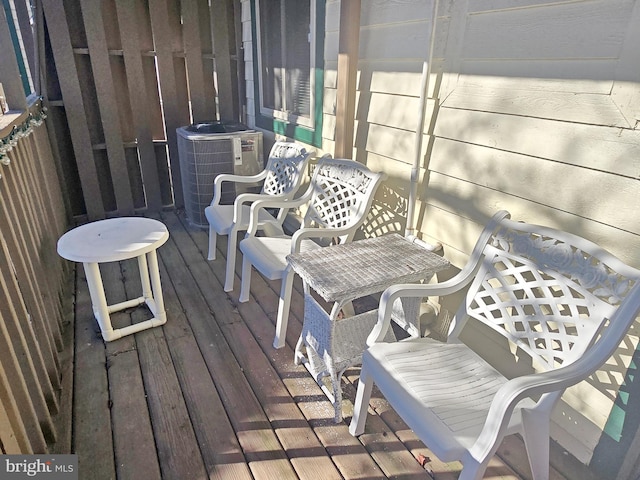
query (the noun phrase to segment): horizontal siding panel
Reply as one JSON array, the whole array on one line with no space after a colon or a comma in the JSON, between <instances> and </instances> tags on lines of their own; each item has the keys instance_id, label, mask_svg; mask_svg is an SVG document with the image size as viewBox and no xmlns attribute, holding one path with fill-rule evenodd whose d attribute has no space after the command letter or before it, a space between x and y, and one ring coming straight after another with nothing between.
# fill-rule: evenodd
<instances>
[{"instance_id":1,"label":"horizontal siding panel","mask_svg":"<svg viewBox=\"0 0 640 480\"><path fill-rule=\"evenodd\" d=\"M325 31L339 31L340 13L340 7L341 1L336 0L334 1L327 1L325 8Z\"/></svg>"},{"instance_id":2,"label":"horizontal siding panel","mask_svg":"<svg viewBox=\"0 0 640 480\"><path fill-rule=\"evenodd\" d=\"M324 71L324 89L337 89L337 61L325 60Z\"/></svg>"},{"instance_id":3,"label":"horizontal siding panel","mask_svg":"<svg viewBox=\"0 0 640 480\"><path fill-rule=\"evenodd\" d=\"M563 396L552 412L550 428L550 436L561 445L571 445L571 454L579 461L586 465L591 461L594 449L598 442L603 431L593 423L584 420L584 415L580 409L571 407L571 401L565 402Z\"/></svg>"},{"instance_id":4,"label":"horizontal siding panel","mask_svg":"<svg viewBox=\"0 0 640 480\"><path fill-rule=\"evenodd\" d=\"M464 61L457 85L475 88L487 88L510 91L535 92L562 92L576 94L591 94L609 95L613 86L613 78L617 62L613 60L596 61L592 60L575 60L559 62L555 61L528 61Z\"/></svg>"},{"instance_id":5,"label":"horizontal siding panel","mask_svg":"<svg viewBox=\"0 0 640 480\"><path fill-rule=\"evenodd\" d=\"M413 60L407 61L381 61L381 62L361 60L359 64L360 73L358 87L361 90L368 90L372 92L388 93L419 97L422 71L422 61Z\"/></svg>"},{"instance_id":6,"label":"horizontal siding panel","mask_svg":"<svg viewBox=\"0 0 640 480\"><path fill-rule=\"evenodd\" d=\"M458 85L475 86L494 86L498 84L502 87L517 90L539 90L578 93L590 93L609 94L612 86L619 63L617 59L574 59L558 61L554 60L527 60L466 60L461 63Z\"/></svg>"},{"instance_id":7,"label":"horizontal siding panel","mask_svg":"<svg viewBox=\"0 0 640 480\"><path fill-rule=\"evenodd\" d=\"M578 3L585 3L585 0L468 0L468 13L481 13L499 10L530 8L535 8L551 6L555 4Z\"/></svg>"},{"instance_id":8,"label":"horizontal siding panel","mask_svg":"<svg viewBox=\"0 0 640 480\"><path fill-rule=\"evenodd\" d=\"M480 223L482 218L488 218L499 209L492 206L492 209L485 212L469 212L467 208L461 209L449 202L442 202L443 192L436 192L432 189L440 188L439 183L435 183L433 187L429 186L421 192L422 201L420 205L416 205L416 212L423 213L418 219L418 228L423 234L423 239L428 242L441 242L443 246L443 254L455 267L461 268L467 263L469 256L481 232L484 225ZM470 213L474 214L475 219L471 220L469 216ZM438 276L439 281L443 281L444 277Z\"/></svg>"},{"instance_id":9,"label":"horizontal siding panel","mask_svg":"<svg viewBox=\"0 0 640 480\"><path fill-rule=\"evenodd\" d=\"M241 21L244 22L250 22L251 20L251 14L250 1L248 0L241 0Z\"/></svg>"},{"instance_id":10,"label":"horizontal siding panel","mask_svg":"<svg viewBox=\"0 0 640 480\"><path fill-rule=\"evenodd\" d=\"M329 140L334 141L335 139L335 129L336 119L335 115L324 114L323 116L322 133L322 137Z\"/></svg>"},{"instance_id":11,"label":"horizontal siding panel","mask_svg":"<svg viewBox=\"0 0 640 480\"><path fill-rule=\"evenodd\" d=\"M393 59L412 58L427 59L429 54L430 28L427 22L405 23L361 28L360 32L359 53L359 59Z\"/></svg>"},{"instance_id":12,"label":"horizontal siding panel","mask_svg":"<svg viewBox=\"0 0 640 480\"><path fill-rule=\"evenodd\" d=\"M323 92L323 113L332 115L336 115L337 91L336 89L329 89L325 88Z\"/></svg>"},{"instance_id":13,"label":"horizontal siding panel","mask_svg":"<svg viewBox=\"0 0 640 480\"><path fill-rule=\"evenodd\" d=\"M443 102L443 106L462 109L500 113L595 125L614 126L630 128L629 123L612 100L610 96L590 94L577 95L563 92L544 92L507 91L500 89L463 86L455 89Z\"/></svg>"},{"instance_id":14,"label":"horizontal siding panel","mask_svg":"<svg viewBox=\"0 0 640 480\"><path fill-rule=\"evenodd\" d=\"M569 212L604 224L615 225L619 228L640 235L640 219L637 215L637 204L628 200L640 198L640 184L638 180L555 162L538 159L523 155L457 142L439 139L434 146L434 154L430 163L430 168L445 175L481 185L507 194L524 198L538 204Z\"/></svg>"},{"instance_id":15,"label":"horizontal siding panel","mask_svg":"<svg viewBox=\"0 0 640 480\"><path fill-rule=\"evenodd\" d=\"M419 98L404 96L374 93L366 96L362 95L358 107L358 111L367 115L367 121L374 124L378 124L410 131L414 131L417 129L420 106ZM363 96L369 103L362 104Z\"/></svg>"},{"instance_id":16,"label":"horizontal siding panel","mask_svg":"<svg viewBox=\"0 0 640 480\"><path fill-rule=\"evenodd\" d=\"M384 182L385 184L393 186L394 189L399 189L406 190L410 180L412 164L406 159L392 159L369 152L367 152L366 164L369 169L376 171L382 171L387 174L387 178Z\"/></svg>"},{"instance_id":17,"label":"horizontal siding panel","mask_svg":"<svg viewBox=\"0 0 640 480\"><path fill-rule=\"evenodd\" d=\"M433 0L391 0L387 1L371 0L363 0L361 6L361 19L360 21L362 26L369 26L393 23L398 23L419 20L428 20L432 17Z\"/></svg>"},{"instance_id":18,"label":"horizontal siding panel","mask_svg":"<svg viewBox=\"0 0 640 480\"><path fill-rule=\"evenodd\" d=\"M436 136L489 147L499 145L500 149L553 160L577 166L589 168L640 179L640 131L558 122L535 118L443 108L439 111L435 132Z\"/></svg>"},{"instance_id":19,"label":"horizontal siding panel","mask_svg":"<svg viewBox=\"0 0 640 480\"><path fill-rule=\"evenodd\" d=\"M496 210L505 209L512 213L513 218L556 228L582 236L594 242L617 256L623 261L640 268L640 236L620 229L541 204L536 203L524 198L507 194L478 184L464 181L431 171L428 186L422 190L423 199L427 204L421 230L449 244L462 234L460 230L452 230L439 225L431 220L431 206L452 212L467 218L478 219L478 223L485 222ZM470 252L474 242L455 246L463 251ZM461 228L455 224L450 228Z\"/></svg>"},{"instance_id":20,"label":"horizontal siding panel","mask_svg":"<svg viewBox=\"0 0 640 480\"><path fill-rule=\"evenodd\" d=\"M467 21L462 58L502 58L533 59L552 58L559 59L582 58L587 51L590 58L617 58L620 52L634 0L622 0L614 2L607 0L589 2L589 9L582 3L563 3L545 8L514 10L509 10L493 13L470 15Z\"/></svg>"},{"instance_id":21,"label":"horizontal siding panel","mask_svg":"<svg viewBox=\"0 0 640 480\"><path fill-rule=\"evenodd\" d=\"M242 22L242 41L246 43L250 43L252 40L252 26L250 21L246 22Z\"/></svg>"},{"instance_id":22,"label":"horizontal siding panel","mask_svg":"<svg viewBox=\"0 0 640 480\"><path fill-rule=\"evenodd\" d=\"M339 51L339 33L336 31L325 31L324 52L324 56L325 60L337 60Z\"/></svg>"},{"instance_id":23,"label":"horizontal siding panel","mask_svg":"<svg viewBox=\"0 0 640 480\"><path fill-rule=\"evenodd\" d=\"M408 155L413 155L414 150L415 136L414 132L372 124L364 124L360 123L356 131L356 137L355 141L356 147L365 148L367 151L391 158L407 158Z\"/></svg>"}]
</instances>

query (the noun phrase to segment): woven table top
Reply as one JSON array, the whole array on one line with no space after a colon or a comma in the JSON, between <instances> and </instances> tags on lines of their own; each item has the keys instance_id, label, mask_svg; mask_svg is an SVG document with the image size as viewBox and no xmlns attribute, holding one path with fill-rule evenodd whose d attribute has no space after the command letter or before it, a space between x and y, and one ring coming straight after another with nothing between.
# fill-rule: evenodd
<instances>
[{"instance_id":1,"label":"woven table top","mask_svg":"<svg viewBox=\"0 0 640 480\"><path fill-rule=\"evenodd\" d=\"M301 253L290 254L286 257L294 271L327 302L342 302L382 291L393 284L414 282L430 277L437 272L449 268L449 262L442 257L422 247L407 240L399 234L394 233L340 245L326 247Z\"/></svg>"}]
</instances>

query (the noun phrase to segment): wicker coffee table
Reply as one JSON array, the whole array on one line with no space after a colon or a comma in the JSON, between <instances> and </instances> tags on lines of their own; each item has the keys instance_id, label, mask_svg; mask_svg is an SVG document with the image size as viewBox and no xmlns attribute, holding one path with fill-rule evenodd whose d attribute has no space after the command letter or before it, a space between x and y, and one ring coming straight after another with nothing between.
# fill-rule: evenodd
<instances>
[{"instance_id":1,"label":"wicker coffee table","mask_svg":"<svg viewBox=\"0 0 640 480\"><path fill-rule=\"evenodd\" d=\"M437 272L450 267L447 260L406 239L397 233L301 253L291 254L287 257L290 266L304 281L305 305L303 327L295 352L295 364L303 363L332 402L335 410L335 423L342 421L342 393L340 385L341 376L347 368L360 364L368 336L377 320L377 309L354 315L349 315L351 302L358 298L381 292L393 284L415 282L429 279ZM419 311L420 299L409 299L394 308L394 321L413 334L419 331ZM334 303L330 312L326 312L311 293L311 289L326 301ZM390 328L387 336L394 336ZM330 388L324 381L330 380Z\"/></svg>"}]
</instances>

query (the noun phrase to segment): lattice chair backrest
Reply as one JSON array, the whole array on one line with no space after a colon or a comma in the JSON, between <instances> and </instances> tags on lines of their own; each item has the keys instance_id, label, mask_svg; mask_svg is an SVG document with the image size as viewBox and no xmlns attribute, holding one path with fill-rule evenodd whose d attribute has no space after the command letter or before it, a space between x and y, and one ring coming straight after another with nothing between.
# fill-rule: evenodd
<instances>
[{"instance_id":1,"label":"lattice chair backrest","mask_svg":"<svg viewBox=\"0 0 640 480\"><path fill-rule=\"evenodd\" d=\"M481 267L470 288L462 308L469 316L482 322L501 334L531 356L537 369L548 370L570 364L579 358L595 341L600 331L638 280L638 271L626 265L596 245L580 237L553 229L503 219L484 249Z\"/></svg>"},{"instance_id":2,"label":"lattice chair backrest","mask_svg":"<svg viewBox=\"0 0 640 480\"><path fill-rule=\"evenodd\" d=\"M323 228L340 228L351 227L349 234L342 238L343 242L352 239L358 227L364 222L367 213L371 206L375 192L379 184L385 177L384 173L371 171L364 165L352 160L322 158L315 168L311 182L313 193L302 224L307 227L312 226Z\"/></svg>"},{"instance_id":3,"label":"lattice chair backrest","mask_svg":"<svg viewBox=\"0 0 640 480\"><path fill-rule=\"evenodd\" d=\"M271 150L266 167L267 173L265 180L262 187L262 193L270 195L293 195L301 183L309 158L309 154L303 146L290 142L276 142Z\"/></svg>"}]
</instances>

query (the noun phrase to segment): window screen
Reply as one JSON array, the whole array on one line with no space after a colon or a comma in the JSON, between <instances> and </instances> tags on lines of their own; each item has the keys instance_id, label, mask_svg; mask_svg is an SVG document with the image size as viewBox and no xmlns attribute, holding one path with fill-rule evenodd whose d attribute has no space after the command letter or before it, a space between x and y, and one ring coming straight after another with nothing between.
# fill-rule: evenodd
<instances>
[{"instance_id":1,"label":"window screen","mask_svg":"<svg viewBox=\"0 0 640 480\"><path fill-rule=\"evenodd\" d=\"M258 5L259 17L260 76L261 94L261 107L290 115L310 118L312 105L311 92L312 45L311 22L311 1L299 0L260 0Z\"/></svg>"}]
</instances>

